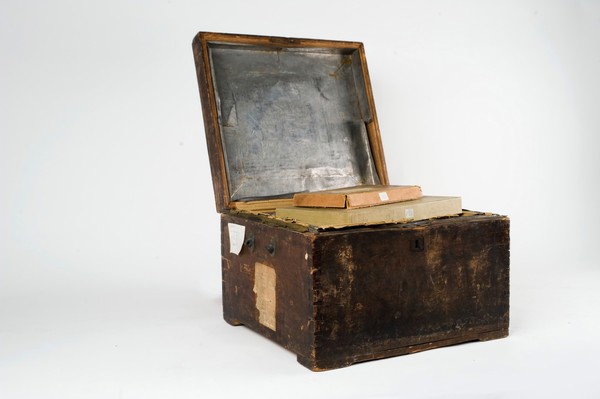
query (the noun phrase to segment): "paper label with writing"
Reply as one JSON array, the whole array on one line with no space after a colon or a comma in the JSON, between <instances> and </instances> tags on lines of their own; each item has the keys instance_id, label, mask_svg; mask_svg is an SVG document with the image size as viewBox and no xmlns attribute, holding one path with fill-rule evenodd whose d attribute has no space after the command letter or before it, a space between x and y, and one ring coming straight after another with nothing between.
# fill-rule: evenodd
<instances>
[{"instance_id":1,"label":"paper label with writing","mask_svg":"<svg viewBox=\"0 0 600 399\"><path fill-rule=\"evenodd\" d=\"M413 219L414 217L414 209L412 208L409 208L405 209L405 218L409 219Z\"/></svg>"},{"instance_id":2,"label":"paper label with writing","mask_svg":"<svg viewBox=\"0 0 600 399\"><path fill-rule=\"evenodd\" d=\"M387 192L379 192L379 197L381 201L387 201L389 200L389 196L388 196Z\"/></svg>"},{"instance_id":3,"label":"paper label with writing","mask_svg":"<svg viewBox=\"0 0 600 399\"><path fill-rule=\"evenodd\" d=\"M245 236L245 226L232 223L228 223L228 227L230 246L230 252L234 254L239 255L243 245Z\"/></svg>"}]
</instances>

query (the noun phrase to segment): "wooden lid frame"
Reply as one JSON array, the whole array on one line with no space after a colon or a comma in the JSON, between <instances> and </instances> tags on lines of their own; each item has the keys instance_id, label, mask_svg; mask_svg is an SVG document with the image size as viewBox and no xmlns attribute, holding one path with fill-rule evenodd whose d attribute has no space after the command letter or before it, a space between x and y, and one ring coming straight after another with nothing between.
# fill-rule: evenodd
<instances>
[{"instance_id":1,"label":"wooden lid frame","mask_svg":"<svg viewBox=\"0 0 600 399\"><path fill-rule=\"evenodd\" d=\"M389 184L385 161L364 50L363 43L307 39L302 39L200 32L194 38L193 47L202 108L217 211L221 213L231 209L272 208L276 207L264 204L274 204L286 202L281 197L291 198L293 192L287 193L288 187L282 187L283 193L271 193L280 187L268 187L264 196L262 192L252 198L235 198L239 191L244 191L248 186L241 188L239 182L246 176L238 176L240 172L234 168L238 165L227 165L238 161L233 156L244 157L245 154L232 151L227 155L225 145L229 140L244 140L238 132L246 126L238 127L237 136L227 132L232 124L226 121L230 116L237 117L236 109L223 111L229 92L223 89L219 92L217 86L223 84L215 79L215 61L221 48L225 48L226 59L216 66L228 71L216 73L226 77L232 60L248 49L259 55L263 52L281 55L292 54L288 57L301 57L305 53L311 57L301 68L309 68L321 59L336 57L344 57L338 69L346 64L353 63L349 68L354 68L354 80L361 80L356 83L362 91L358 95L365 94L358 100L337 100L354 104L348 109L337 111L340 105L336 104L330 107L338 107L326 110L325 115L330 114L333 123L340 119L333 129L339 128L344 122L343 118L358 119L354 117L347 117L348 113L360 113L364 122L362 127L357 124L368 142L367 149L370 158L365 161L373 171L374 179L357 184ZM298 111L300 116L313 115L316 107L320 104L317 100L307 99L313 102L311 110ZM279 172L279 179L271 183L277 185L286 184L288 179L282 178L282 171L272 164L269 168ZM326 98L340 91L334 87L324 94L318 86L318 95ZM263 58L257 58L250 64L242 64L239 68L251 68L257 63L261 63ZM352 149L342 149L341 154L352 158L354 154ZM300 126L294 134L298 141L292 145L297 145L302 139L297 137L304 126ZM324 179L329 184L340 184L336 179ZM320 158L325 162L334 161L325 154ZM247 76L257 75L257 71L249 70ZM271 126L271 138L278 128ZM335 70L327 75L337 79ZM298 191L298 182L289 186ZM353 159L348 160L341 159L337 161L354 163ZM271 118L271 125L282 118ZM366 168L355 162L353 174L357 167ZM289 85L281 89L285 93L289 92ZM236 193L232 196L231 186L235 186ZM351 125L356 122L347 122L350 129L355 129ZM368 171L362 171L358 173L370 176ZM276 148L285 148L285 143ZM316 187L309 182L307 187ZM363 179L353 175L352 179ZM317 93L311 88L310 94ZM247 190L246 196L253 191ZM335 188L335 185L323 188ZM299 93L306 97L307 93ZM358 154L358 158L366 156ZM326 115L324 120L329 123ZM326 75L325 80L331 80ZM235 92L232 95L235 102ZM270 181L268 175L265 181ZM273 162L268 158L266 162ZM292 130L298 126L293 125ZM264 91L258 94L264 95ZM350 180L339 180L345 182ZM262 102L262 97L258 97Z\"/></svg>"}]
</instances>

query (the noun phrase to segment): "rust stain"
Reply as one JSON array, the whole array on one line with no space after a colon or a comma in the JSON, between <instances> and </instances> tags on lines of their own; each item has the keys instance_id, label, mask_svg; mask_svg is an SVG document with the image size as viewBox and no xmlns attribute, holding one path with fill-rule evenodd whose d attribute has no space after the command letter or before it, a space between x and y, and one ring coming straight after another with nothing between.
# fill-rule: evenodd
<instances>
[{"instance_id":1,"label":"rust stain","mask_svg":"<svg viewBox=\"0 0 600 399\"><path fill-rule=\"evenodd\" d=\"M352 62L351 58L348 56L347 56L343 58L342 61L338 67L335 71L329 74L332 77L337 79L338 75L338 74L343 68L344 67L351 64Z\"/></svg>"}]
</instances>

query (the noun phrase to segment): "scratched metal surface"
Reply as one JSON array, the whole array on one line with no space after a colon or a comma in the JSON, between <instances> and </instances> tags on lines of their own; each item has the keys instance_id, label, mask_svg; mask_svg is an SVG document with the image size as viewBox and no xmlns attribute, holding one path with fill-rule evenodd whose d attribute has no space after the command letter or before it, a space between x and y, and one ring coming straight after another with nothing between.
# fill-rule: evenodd
<instances>
[{"instance_id":1,"label":"scratched metal surface","mask_svg":"<svg viewBox=\"0 0 600 399\"><path fill-rule=\"evenodd\" d=\"M296 192L320 190L379 183L369 145L365 123L371 119L365 91L364 81L357 52L326 49L276 49L212 43L210 47L211 64L231 198L234 201L288 196Z\"/></svg>"}]
</instances>

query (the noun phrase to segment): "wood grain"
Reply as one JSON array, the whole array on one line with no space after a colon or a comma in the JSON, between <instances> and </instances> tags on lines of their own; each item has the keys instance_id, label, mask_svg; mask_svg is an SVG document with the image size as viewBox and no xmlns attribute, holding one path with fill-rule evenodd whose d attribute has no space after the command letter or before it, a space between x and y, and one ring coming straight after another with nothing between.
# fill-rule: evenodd
<instances>
[{"instance_id":1,"label":"wood grain","mask_svg":"<svg viewBox=\"0 0 600 399\"><path fill-rule=\"evenodd\" d=\"M222 216L224 317L231 325L243 324L296 353L300 363L315 371L347 366L354 363L404 354L470 341L500 338L508 335L509 317L509 219L503 216L480 214L410 223L328 231L297 231L266 217L227 213ZM256 307L257 295L253 291L256 262L271 266L277 275L276 300L276 332L262 324ZM238 256L228 252L227 223L246 225L247 244Z\"/></svg>"}]
</instances>

